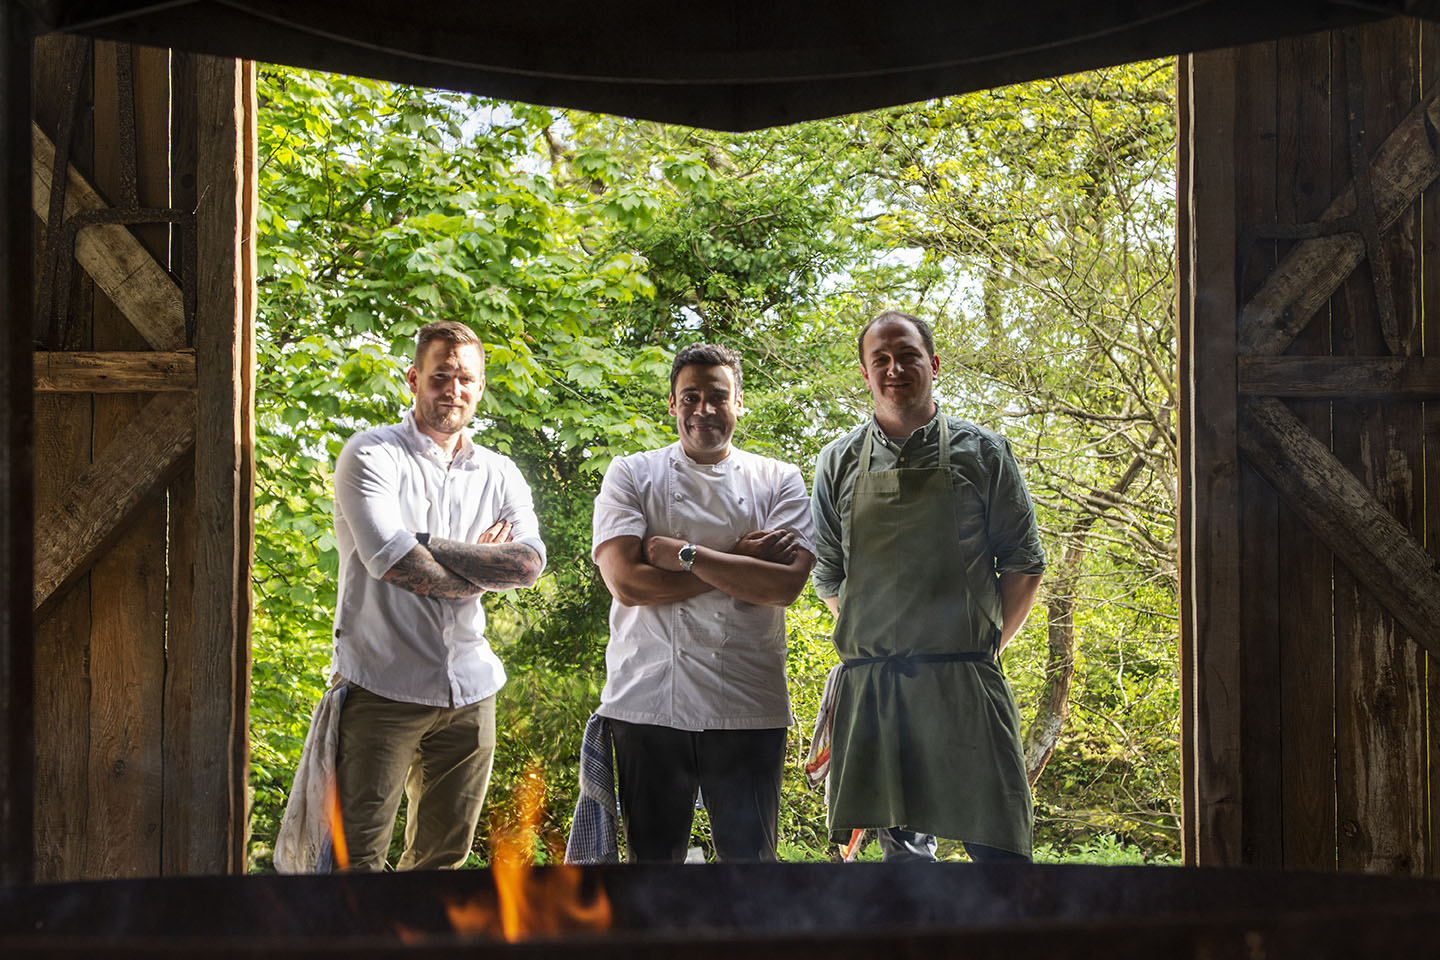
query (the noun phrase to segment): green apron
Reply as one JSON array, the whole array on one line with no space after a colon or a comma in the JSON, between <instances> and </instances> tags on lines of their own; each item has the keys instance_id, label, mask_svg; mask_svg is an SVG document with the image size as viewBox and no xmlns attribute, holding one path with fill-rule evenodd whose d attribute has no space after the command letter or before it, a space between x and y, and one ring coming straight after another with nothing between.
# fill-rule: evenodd
<instances>
[{"instance_id":1,"label":"green apron","mask_svg":"<svg viewBox=\"0 0 1440 960\"><path fill-rule=\"evenodd\" d=\"M969 483L950 469L949 426L944 414L939 415L940 467L870 471L873 431L867 429L845 529L847 565L833 641L845 666L834 704L829 791L829 828L832 840L845 843L854 828L896 827L1031 854L1032 802L1024 770L1018 709L995 656L999 635L999 589L990 559L963 556L960 526L974 526L975 518L957 518L955 488ZM984 504L976 492L963 500Z\"/></svg>"}]
</instances>

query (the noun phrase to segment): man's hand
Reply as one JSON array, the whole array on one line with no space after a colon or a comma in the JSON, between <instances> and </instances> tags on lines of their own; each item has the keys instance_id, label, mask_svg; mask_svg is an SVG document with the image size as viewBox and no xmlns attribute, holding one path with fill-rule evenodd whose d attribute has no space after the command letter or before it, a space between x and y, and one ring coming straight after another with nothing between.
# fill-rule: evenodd
<instances>
[{"instance_id":1,"label":"man's hand","mask_svg":"<svg viewBox=\"0 0 1440 960\"><path fill-rule=\"evenodd\" d=\"M477 536L476 544L508 543L511 539L512 523L502 519L496 521Z\"/></svg>"},{"instance_id":2,"label":"man's hand","mask_svg":"<svg viewBox=\"0 0 1440 960\"><path fill-rule=\"evenodd\" d=\"M680 550L686 545L687 541L672 537L660 536L651 536L644 541L643 555L645 562L659 569L671 572L683 572L678 556Z\"/></svg>"},{"instance_id":3,"label":"man's hand","mask_svg":"<svg viewBox=\"0 0 1440 960\"><path fill-rule=\"evenodd\" d=\"M730 552L736 554L776 563L789 564L794 558L797 550L798 536L794 531L782 528L774 530L756 530L746 534L737 542Z\"/></svg>"}]
</instances>

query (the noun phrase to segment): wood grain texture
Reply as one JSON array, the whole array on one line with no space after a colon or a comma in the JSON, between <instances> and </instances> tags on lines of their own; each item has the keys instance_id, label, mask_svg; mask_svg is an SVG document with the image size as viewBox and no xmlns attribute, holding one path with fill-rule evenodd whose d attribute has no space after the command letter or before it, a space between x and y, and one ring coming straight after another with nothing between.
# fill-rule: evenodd
<instances>
[{"instance_id":1,"label":"wood grain texture","mask_svg":"<svg viewBox=\"0 0 1440 960\"><path fill-rule=\"evenodd\" d=\"M1440 568L1387 508L1345 466L1276 399L1248 399L1242 406L1242 448L1246 456L1366 588L1383 603L1431 654L1440 658Z\"/></svg>"},{"instance_id":2,"label":"wood grain texture","mask_svg":"<svg viewBox=\"0 0 1440 960\"><path fill-rule=\"evenodd\" d=\"M242 634L242 611L238 593L245 526L240 489L244 438L241 411L244 396L241 343L245 307L242 222L245 205L243 78L239 61L196 57L199 296L195 347L200 387L197 394L195 593L198 599L193 626L189 812L186 865L189 872L231 872L242 868L236 861L237 836L243 835L242 808L236 805L245 771L236 767L236 738L245 736L235 707L243 684L237 673L237 645L249 642Z\"/></svg>"},{"instance_id":3,"label":"wood grain texture","mask_svg":"<svg viewBox=\"0 0 1440 960\"><path fill-rule=\"evenodd\" d=\"M83 577L37 620L35 631L35 879L43 883L81 879L86 855L88 804L91 604L88 579ZM89 397L52 395L35 399L35 515L43 515L53 507L57 497L87 468L92 459L92 405ZM83 39L54 35L35 41L35 121L53 130L61 107L59 94L70 55ZM84 349L90 346L91 281L77 270L69 295L72 314L84 320L71 326L69 349ZM88 122L82 117L73 134L78 149L84 150L90 141ZM26 217L36 222L37 250L42 248L40 223L27 209ZM26 537L34 540L33 517Z\"/></svg>"},{"instance_id":4,"label":"wood grain texture","mask_svg":"<svg viewBox=\"0 0 1440 960\"><path fill-rule=\"evenodd\" d=\"M1281 601L1278 585L1280 559L1277 538L1278 507L1273 489L1251 468L1242 464L1239 479L1240 550L1239 613L1240 678L1244 720L1240 725L1242 796L1242 863L1253 866L1281 866L1283 841L1281 708L1275 693L1280 675L1279 625ZM1237 97L1234 146L1236 170L1235 201L1237 223L1245 227L1276 222L1277 146L1277 44L1260 42L1235 49L1237 86L1245 94ZM1242 299L1275 268L1277 253L1274 241L1263 241L1238 251Z\"/></svg>"},{"instance_id":5,"label":"wood grain texture","mask_svg":"<svg viewBox=\"0 0 1440 960\"><path fill-rule=\"evenodd\" d=\"M1281 353L1364 258L1364 242L1358 233L1342 233L1304 241L1293 248L1241 312L1240 339L1242 352L1253 354ZM1440 171L1426 132L1427 115L1431 124L1440 125L1440 99L1433 97L1400 122L1374 155L1372 169L1375 203L1382 230L1403 214ZM1333 220L1354 212L1354 192L1350 186L1328 207L1321 220Z\"/></svg>"},{"instance_id":6,"label":"wood grain texture","mask_svg":"<svg viewBox=\"0 0 1440 960\"><path fill-rule=\"evenodd\" d=\"M163 768L162 696L165 665L165 559L167 509L161 491L193 440L193 427L181 422L193 409L188 397L170 394L178 400L154 438L142 434L137 446L157 447L150 461L135 468L149 483L146 495L138 497L127 521L95 559L90 575L92 604L90 824L91 846L86 868L92 876L153 876L160 873L161 772ZM142 207L166 206L169 186L168 133L169 51L132 47L138 201ZM108 196L120 196L121 117L117 71L121 45L95 42L95 184ZM137 396L102 394L94 396L97 464L146 415L152 402ZM108 296L98 297L94 314L94 342L97 350L142 351L149 339ZM167 229L153 225L129 230L157 270L166 254Z\"/></svg>"},{"instance_id":7,"label":"wood grain texture","mask_svg":"<svg viewBox=\"0 0 1440 960\"><path fill-rule=\"evenodd\" d=\"M193 405L187 395L166 394L151 400L143 412L117 433L104 453L63 490L53 507L35 521L35 571L32 606L38 609L90 567L102 551L114 543L124 524L152 492L170 476L194 443Z\"/></svg>"},{"instance_id":8,"label":"wood grain texture","mask_svg":"<svg viewBox=\"0 0 1440 960\"><path fill-rule=\"evenodd\" d=\"M232 802L238 821L230 837L232 871L244 872L250 819L248 783L250 678L252 665L251 636L253 617L253 575L255 527L254 496L256 473L255 391L256 387L257 223L260 203L259 178L257 65L252 61L241 62L240 121L243 141L240 231L241 254L239 261L242 299L237 336L240 360L237 373L239 430L237 509L236 631L233 648L236 687L233 695L232 754Z\"/></svg>"},{"instance_id":9,"label":"wood grain texture","mask_svg":"<svg viewBox=\"0 0 1440 960\"><path fill-rule=\"evenodd\" d=\"M184 306L178 285L125 225L105 224L80 229L75 238L74 258L143 336L148 344L157 350L173 350L185 346ZM33 158L32 203L35 213L43 219L49 214L50 189L54 166L54 144L37 125L32 126ZM80 212L105 209L110 204L71 166L64 207L68 217Z\"/></svg>"},{"instance_id":10,"label":"wood grain texture","mask_svg":"<svg viewBox=\"0 0 1440 960\"><path fill-rule=\"evenodd\" d=\"M0 4L0 207L5 221L0 229L0 310L5 318L0 360L0 695L0 884L28 883L34 876L33 634L34 619L26 599L31 566L28 529L33 509L34 410L29 371L32 346L33 244L29 211L25 200L30 162L22 131L31 109L32 17L23 4Z\"/></svg>"},{"instance_id":11,"label":"wood grain texture","mask_svg":"<svg viewBox=\"0 0 1440 960\"><path fill-rule=\"evenodd\" d=\"M37 393L136 393L190 391L195 390L195 359L193 350L175 351L114 351L105 353L78 351L41 351L34 355L34 388Z\"/></svg>"},{"instance_id":12,"label":"wood grain texture","mask_svg":"<svg viewBox=\"0 0 1440 960\"><path fill-rule=\"evenodd\" d=\"M1280 706L1284 753L1282 758L1283 858L1286 867L1334 870L1336 863L1333 704L1334 653L1331 609L1332 553L1282 500L1275 529L1282 553L1277 590L1286 605L1279 624L1281 671L1276 697ZM1288 121L1279 125L1277 140L1277 221L1291 224L1317 220L1332 195L1332 182L1344 182L1344 170L1332 177L1331 160L1335 143L1330 124L1332 36L1329 32L1279 42L1277 112ZM1330 353L1330 305L1324 303L1287 351L1297 360ZM1330 403L1306 400L1290 404L1293 415L1324 444L1329 444ZM1240 357L1241 391L1249 363L1255 358Z\"/></svg>"},{"instance_id":13,"label":"wood grain texture","mask_svg":"<svg viewBox=\"0 0 1440 960\"><path fill-rule=\"evenodd\" d=\"M1192 360L1179 421L1188 442L1181 483L1191 496L1184 539L1189 542L1180 586L1187 615L1181 626L1190 659L1181 668L1193 672L1193 700L1186 702L1182 723L1191 727L1193 778L1185 799L1192 808L1194 855L1187 852L1186 861L1207 865L1238 865L1243 862L1241 722L1243 718L1239 609L1239 472L1236 426L1235 318L1238 300L1235 285L1235 159L1233 155L1237 64L1233 50L1189 56L1189 101L1181 113L1181 164L1188 167L1189 189L1180 202L1187 207L1181 262L1188 265L1187 297L1180 305L1180 323L1187 327Z\"/></svg>"},{"instance_id":14,"label":"wood grain texture","mask_svg":"<svg viewBox=\"0 0 1440 960\"><path fill-rule=\"evenodd\" d=\"M1194 793L1196 744L1194 646L1195 598L1190 573L1194 566L1193 549L1193 497L1189 488L1188 469L1194 458L1189 412L1194 410L1193 340L1196 330L1190 320L1194 302L1192 261L1194 250L1194 237L1190 214L1193 156L1188 144L1192 116L1193 64L1189 54L1177 59L1177 127L1180 143L1176 173L1177 195L1176 223L1177 229L1177 328L1176 332L1178 391L1177 453L1179 467L1176 540L1181 544L1177 563L1179 628L1177 645L1180 663L1181 829L1182 861L1187 867L1196 865L1198 852L1197 799Z\"/></svg>"},{"instance_id":15,"label":"wood grain texture","mask_svg":"<svg viewBox=\"0 0 1440 960\"><path fill-rule=\"evenodd\" d=\"M196 500L194 459L192 454L181 467L168 489L170 510L166 640L167 645L164 699L164 728L165 762L162 803L161 869L166 876L190 873L188 856L192 704L194 689L194 663ZM194 55L174 50L172 61L172 102L170 136L173 202L185 210L196 208L195 154L196 148ZM171 236L170 259L173 264L183 256L181 231L175 231Z\"/></svg>"},{"instance_id":16,"label":"wood grain texture","mask_svg":"<svg viewBox=\"0 0 1440 960\"><path fill-rule=\"evenodd\" d=\"M1440 357L1411 355L1399 357L1306 356L1240 357L1238 361L1239 376L1238 389L1242 395L1312 398L1402 400L1440 400ZM1418 296L1419 284L1396 289L1397 295Z\"/></svg>"},{"instance_id":17,"label":"wood grain texture","mask_svg":"<svg viewBox=\"0 0 1440 960\"><path fill-rule=\"evenodd\" d=\"M1404 873L1423 872L1427 858L1422 665L1405 630L1435 649L1434 636L1440 622L1416 623L1412 610L1400 609L1386 591L1395 588L1344 560L1348 570L1335 571L1338 862L1342 869ZM1335 403L1333 445L1336 458L1369 490L1393 526L1405 531L1407 556L1425 558L1424 550L1408 534L1416 512L1414 477L1419 474L1418 410L1412 405L1348 402ZM1363 61L1365 148L1368 154L1419 99L1414 26L1412 22L1395 20L1345 34L1356 41ZM1419 329L1417 208L1407 203L1381 239L1391 273L1402 350L1414 350ZM1336 352L1365 356L1386 352L1371 269L1358 269L1344 284L1348 323L1337 330Z\"/></svg>"},{"instance_id":18,"label":"wood grain texture","mask_svg":"<svg viewBox=\"0 0 1440 960\"><path fill-rule=\"evenodd\" d=\"M1440 790L1440 664L1427 659L1424 670L1429 821L1428 826L1429 847L1427 873L1433 875L1440 871ZM1428 402L1421 405L1422 448L1425 466L1420 491L1424 510L1419 537L1432 558L1440 557L1440 486L1440 445L1440 404ZM1440 256L1434 255L1440 236L1440 184L1433 184L1423 195L1419 217L1422 258L1422 277L1420 306L1422 318L1440 318ZM1434 23L1421 23L1417 25L1420 54L1420 86L1422 90L1435 89L1440 77L1440 32ZM1421 350L1426 357L1440 356L1440 323L1422 323Z\"/></svg>"}]
</instances>

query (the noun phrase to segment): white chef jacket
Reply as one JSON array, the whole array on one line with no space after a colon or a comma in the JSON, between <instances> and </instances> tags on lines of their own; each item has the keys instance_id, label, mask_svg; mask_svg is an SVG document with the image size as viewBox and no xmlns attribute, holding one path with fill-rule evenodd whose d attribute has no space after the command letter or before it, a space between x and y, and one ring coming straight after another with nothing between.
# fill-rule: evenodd
<instances>
[{"instance_id":1,"label":"white chef jacket","mask_svg":"<svg viewBox=\"0 0 1440 960\"><path fill-rule=\"evenodd\" d=\"M494 694L505 684L506 672L485 638L485 614L480 596L460 599L425 598L379 579L418 542L413 532L425 531L438 538L472 542L499 518L512 522L511 540L531 546L546 560L530 491L512 460L462 437L453 462L415 425L413 409L399 423L366 430L351 437L338 457L335 472L334 530L339 554L339 581L331 672L389 699L438 706L465 706Z\"/></svg>"},{"instance_id":2,"label":"white chef jacket","mask_svg":"<svg viewBox=\"0 0 1440 960\"><path fill-rule=\"evenodd\" d=\"M785 673L786 645L784 607L746 603L716 589L675 603L628 607L612 600L607 658L607 678L597 713L609 718L688 730L776 728L792 724ZM717 464L696 464L678 444L617 459L608 468L593 513L593 543L595 548L614 537L663 535L729 552L742 535L758 529L789 528L797 533L799 546L814 553L813 522L803 480L798 467L734 448Z\"/></svg>"}]
</instances>

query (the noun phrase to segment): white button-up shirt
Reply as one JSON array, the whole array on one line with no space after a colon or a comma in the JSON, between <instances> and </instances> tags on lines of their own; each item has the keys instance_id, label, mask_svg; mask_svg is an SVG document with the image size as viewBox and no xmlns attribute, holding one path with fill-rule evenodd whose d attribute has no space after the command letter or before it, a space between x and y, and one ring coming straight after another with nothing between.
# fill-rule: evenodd
<instances>
[{"instance_id":1,"label":"white button-up shirt","mask_svg":"<svg viewBox=\"0 0 1440 960\"><path fill-rule=\"evenodd\" d=\"M598 713L609 718L688 730L775 728L792 724L785 673L786 645L784 608L742 602L717 589L674 603L628 607L612 601L606 679ZM735 448L718 464L699 464L690 459L678 444L617 459L608 468L593 514L593 545L618 537L663 535L726 551L752 530L786 528L797 532L800 547L813 552L813 524L803 479L797 467Z\"/></svg>"},{"instance_id":2,"label":"white button-up shirt","mask_svg":"<svg viewBox=\"0 0 1440 960\"><path fill-rule=\"evenodd\" d=\"M335 627L335 653L331 671L385 698L437 706L464 706L494 694L505 684L506 672L485 638L485 613L480 597L445 599L421 597L380 578L418 543L414 533L424 531L437 538L472 542L499 518L512 523L511 540L532 546L544 561L546 555L528 486L511 459L479 446L464 434L451 463L436 443L417 429L412 410L399 422L352 435L338 458L335 473L334 529L339 553L339 580Z\"/></svg>"}]
</instances>

